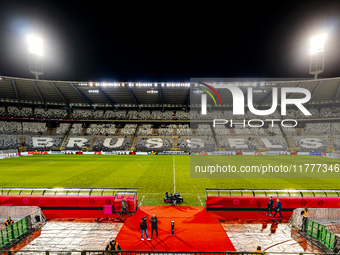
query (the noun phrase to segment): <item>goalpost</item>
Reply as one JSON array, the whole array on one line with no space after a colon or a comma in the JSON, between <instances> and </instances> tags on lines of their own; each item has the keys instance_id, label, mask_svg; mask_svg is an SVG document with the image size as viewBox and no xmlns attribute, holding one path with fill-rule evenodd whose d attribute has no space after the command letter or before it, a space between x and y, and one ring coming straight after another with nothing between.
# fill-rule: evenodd
<instances>
[{"instance_id":1,"label":"goalpost","mask_svg":"<svg viewBox=\"0 0 340 255\"><path fill-rule=\"evenodd\" d=\"M337 151L333 150L332 153L329 154L331 158L336 158L340 159L340 151Z\"/></svg>"},{"instance_id":2,"label":"goalpost","mask_svg":"<svg viewBox=\"0 0 340 255\"><path fill-rule=\"evenodd\" d=\"M19 156L18 151L18 150L13 149L11 150L0 150L0 159L8 158L13 157L17 157Z\"/></svg>"}]
</instances>

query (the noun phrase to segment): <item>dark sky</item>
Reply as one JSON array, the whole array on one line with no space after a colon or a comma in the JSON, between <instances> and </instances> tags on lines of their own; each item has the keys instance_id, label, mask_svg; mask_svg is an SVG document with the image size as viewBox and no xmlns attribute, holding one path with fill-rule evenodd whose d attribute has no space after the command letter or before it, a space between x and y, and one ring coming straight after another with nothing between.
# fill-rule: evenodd
<instances>
[{"instance_id":1,"label":"dark sky","mask_svg":"<svg viewBox=\"0 0 340 255\"><path fill-rule=\"evenodd\" d=\"M316 34L328 32L325 54L325 71L320 77L340 77L340 1L223 1L224 5L211 5L207 0L200 4L188 5L186 1L176 2L162 1L156 5L143 2L136 4L126 0L126 5L118 5L119 1L4 1L0 0L0 75L33 78L29 71L26 38L27 34L36 34L44 38L44 74L41 79L81 81L189 81L191 77L240 77L291 78L313 77L308 74L310 38Z\"/></svg>"}]
</instances>

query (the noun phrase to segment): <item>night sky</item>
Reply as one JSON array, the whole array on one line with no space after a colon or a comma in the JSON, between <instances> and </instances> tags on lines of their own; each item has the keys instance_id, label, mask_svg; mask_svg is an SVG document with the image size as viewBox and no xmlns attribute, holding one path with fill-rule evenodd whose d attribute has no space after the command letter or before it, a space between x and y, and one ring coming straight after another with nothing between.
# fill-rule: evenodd
<instances>
[{"instance_id":1,"label":"night sky","mask_svg":"<svg viewBox=\"0 0 340 255\"><path fill-rule=\"evenodd\" d=\"M325 71L319 78L340 77L340 1L223 1L224 5L211 5L208 0L198 4L188 5L186 1L177 2L163 1L156 5L148 4L140 0L138 5L126 0L125 5L117 4L121 1L4 1L0 0L0 75L27 78L35 77L29 72L26 37L31 34L38 35L44 39L44 74L39 79L78 81L142 81L189 81L191 77L224 77L301 78L314 77L308 74L309 62L309 43L312 36L326 32L328 36L325 48Z\"/></svg>"}]
</instances>

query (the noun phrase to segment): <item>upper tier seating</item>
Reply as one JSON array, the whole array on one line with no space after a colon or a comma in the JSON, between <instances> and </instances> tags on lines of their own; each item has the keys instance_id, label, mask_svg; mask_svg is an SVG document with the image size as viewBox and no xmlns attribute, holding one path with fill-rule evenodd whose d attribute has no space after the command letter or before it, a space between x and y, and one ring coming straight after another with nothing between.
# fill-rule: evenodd
<instances>
[{"instance_id":1,"label":"upper tier seating","mask_svg":"<svg viewBox=\"0 0 340 255\"><path fill-rule=\"evenodd\" d=\"M126 111L119 111L115 112L111 110L107 110L103 116L103 119L107 119L120 120L124 120L126 116Z\"/></svg>"},{"instance_id":2,"label":"upper tier seating","mask_svg":"<svg viewBox=\"0 0 340 255\"><path fill-rule=\"evenodd\" d=\"M151 119L158 120L172 120L174 118L173 115L174 113L171 111L167 111L163 112L159 111L153 111L151 115Z\"/></svg>"},{"instance_id":3,"label":"upper tier seating","mask_svg":"<svg viewBox=\"0 0 340 255\"><path fill-rule=\"evenodd\" d=\"M180 120L189 120L190 118L190 112L180 111L176 111L176 114L175 119Z\"/></svg>"},{"instance_id":4,"label":"upper tier seating","mask_svg":"<svg viewBox=\"0 0 340 255\"><path fill-rule=\"evenodd\" d=\"M74 109L73 111L72 118L77 119L102 119L104 111L102 110L95 110L97 111L90 110L86 110Z\"/></svg>"},{"instance_id":5,"label":"upper tier seating","mask_svg":"<svg viewBox=\"0 0 340 255\"><path fill-rule=\"evenodd\" d=\"M8 116L13 117L33 117L33 113L32 108L28 108L24 107L20 110L16 107L9 106L8 109Z\"/></svg>"},{"instance_id":6,"label":"upper tier seating","mask_svg":"<svg viewBox=\"0 0 340 255\"><path fill-rule=\"evenodd\" d=\"M284 116L285 115L281 116L285 119L303 119L318 118L318 110L314 108L311 108L307 110L313 115L303 115L305 114L301 111L297 109L296 110L288 109L286 111L286 115Z\"/></svg>"},{"instance_id":7,"label":"upper tier seating","mask_svg":"<svg viewBox=\"0 0 340 255\"><path fill-rule=\"evenodd\" d=\"M43 118L60 119L66 119L67 117L67 110L63 109L48 109L48 111L44 111L46 110L40 108L36 108L34 112L35 118Z\"/></svg>"},{"instance_id":8,"label":"upper tier seating","mask_svg":"<svg viewBox=\"0 0 340 255\"><path fill-rule=\"evenodd\" d=\"M127 120L145 120L150 119L150 111L143 111L139 112L135 111L129 111L127 115Z\"/></svg>"},{"instance_id":9,"label":"upper tier seating","mask_svg":"<svg viewBox=\"0 0 340 255\"><path fill-rule=\"evenodd\" d=\"M339 118L340 116L340 107L335 107L334 109L328 108L321 108L320 111L320 117L327 118Z\"/></svg>"}]
</instances>

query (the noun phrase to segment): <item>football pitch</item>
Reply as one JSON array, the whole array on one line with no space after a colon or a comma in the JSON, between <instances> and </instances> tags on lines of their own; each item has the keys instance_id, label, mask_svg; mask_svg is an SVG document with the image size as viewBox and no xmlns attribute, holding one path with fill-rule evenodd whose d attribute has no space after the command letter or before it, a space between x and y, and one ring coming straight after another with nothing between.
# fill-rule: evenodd
<instances>
[{"instance_id":1,"label":"football pitch","mask_svg":"<svg viewBox=\"0 0 340 255\"><path fill-rule=\"evenodd\" d=\"M139 203L146 206L153 206L166 205L163 201L165 192L180 192L184 200L183 206L200 206L205 204L205 189L313 189L340 189L340 182L335 171L332 178L304 178L305 176L299 175L300 178L190 178L190 155L156 155L152 156L130 155L36 155L27 157L11 158L0 160L1 179L0 183L1 187L60 188L138 188ZM243 156L225 156L224 160L237 167L246 164L260 165L269 163L279 165L284 163L311 164L323 164L330 166L340 163L340 159L325 158L318 156L272 156ZM205 156L194 156L203 160Z\"/></svg>"}]
</instances>

